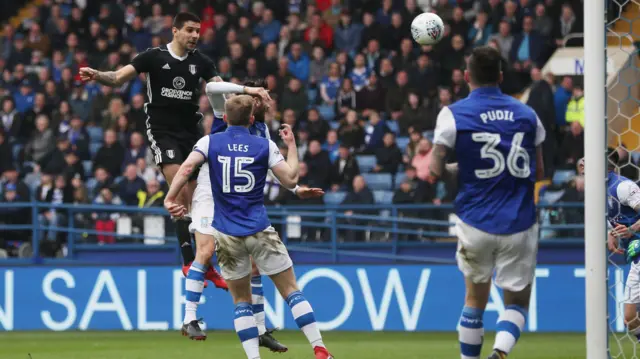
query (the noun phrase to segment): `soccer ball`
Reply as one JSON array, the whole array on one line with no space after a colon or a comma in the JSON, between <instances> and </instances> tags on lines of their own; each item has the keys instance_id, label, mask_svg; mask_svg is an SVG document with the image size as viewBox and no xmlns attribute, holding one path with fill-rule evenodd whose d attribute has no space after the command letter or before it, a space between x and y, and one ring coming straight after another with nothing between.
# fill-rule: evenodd
<instances>
[{"instance_id":1,"label":"soccer ball","mask_svg":"<svg viewBox=\"0 0 640 359\"><path fill-rule=\"evenodd\" d=\"M419 45L433 45L437 43L442 39L444 32L444 24L441 18L437 15L433 13L422 13L414 18L411 25L411 32L414 39Z\"/></svg>"}]
</instances>

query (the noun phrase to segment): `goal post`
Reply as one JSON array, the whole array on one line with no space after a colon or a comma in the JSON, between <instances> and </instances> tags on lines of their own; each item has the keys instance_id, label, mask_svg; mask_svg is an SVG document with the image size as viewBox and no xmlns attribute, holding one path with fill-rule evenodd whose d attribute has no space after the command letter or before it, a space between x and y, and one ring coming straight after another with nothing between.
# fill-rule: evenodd
<instances>
[{"instance_id":1,"label":"goal post","mask_svg":"<svg viewBox=\"0 0 640 359\"><path fill-rule=\"evenodd\" d=\"M605 244L607 227L606 222L606 150L607 146L606 93L606 63L605 0L584 0L584 73L585 119L584 139L585 169L585 262L586 276L585 280L586 324L586 359L606 359L608 355L608 347L607 298L608 294L607 281L607 250Z\"/></svg>"}]
</instances>

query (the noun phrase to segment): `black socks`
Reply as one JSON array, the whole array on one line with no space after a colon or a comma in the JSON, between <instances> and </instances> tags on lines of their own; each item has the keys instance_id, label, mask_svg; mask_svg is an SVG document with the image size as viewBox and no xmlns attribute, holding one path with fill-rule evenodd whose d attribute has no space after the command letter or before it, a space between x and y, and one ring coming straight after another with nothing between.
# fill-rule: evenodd
<instances>
[{"instance_id":1,"label":"black socks","mask_svg":"<svg viewBox=\"0 0 640 359\"><path fill-rule=\"evenodd\" d=\"M176 233L178 238L178 243L180 247L184 265L188 265L195 260L195 256L192 245L191 240L191 236L189 228L191 222L191 218L187 217L183 217L175 220L176 229Z\"/></svg>"}]
</instances>

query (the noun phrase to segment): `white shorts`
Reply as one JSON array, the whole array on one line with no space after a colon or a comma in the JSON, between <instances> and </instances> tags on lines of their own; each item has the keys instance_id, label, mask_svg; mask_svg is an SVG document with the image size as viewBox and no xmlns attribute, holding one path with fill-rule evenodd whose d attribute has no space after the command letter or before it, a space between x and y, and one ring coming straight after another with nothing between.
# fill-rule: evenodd
<instances>
[{"instance_id":1,"label":"white shorts","mask_svg":"<svg viewBox=\"0 0 640 359\"><path fill-rule=\"evenodd\" d=\"M474 283L485 283L489 281L495 271L495 284L503 289L515 292L520 291L533 282L535 273L539 234L537 224L522 232L508 235L497 235L486 233L459 220L455 227L458 238L458 247L456 255L458 266L466 278L470 279Z\"/></svg>"},{"instance_id":2,"label":"white shorts","mask_svg":"<svg viewBox=\"0 0 640 359\"><path fill-rule=\"evenodd\" d=\"M214 201L212 195L210 186L205 186L197 185L192 198L191 216L192 220L190 227L190 232L195 233L196 232L207 235L214 235L214 230L212 226L214 207Z\"/></svg>"},{"instance_id":3,"label":"white shorts","mask_svg":"<svg viewBox=\"0 0 640 359\"><path fill-rule=\"evenodd\" d=\"M238 237L224 234L214 229L214 237L216 241L216 254L223 278L227 280L235 280L243 278L251 274L252 268L251 261L253 261L262 275L274 275L283 272L292 266L292 261L284 244L276 231L273 227L269 227L263 231L250 236Z\"/></svg>"},{"instance_id":4,"label":"white shorts","mask_svg":"<svg viewBox=\"0 0 640 359\"><path fill-rule=\"evenodd\" d=\"M625 286L624 301L625 304L640 304L640 263L632 263L630 269L626 282Z\"/></svg>"}]
</instances>

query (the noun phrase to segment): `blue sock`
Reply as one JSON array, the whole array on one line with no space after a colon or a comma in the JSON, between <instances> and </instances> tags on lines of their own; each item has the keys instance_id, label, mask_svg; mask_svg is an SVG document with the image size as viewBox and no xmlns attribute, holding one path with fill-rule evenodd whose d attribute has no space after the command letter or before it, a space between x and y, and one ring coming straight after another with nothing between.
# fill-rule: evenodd
<instances>
[{"instance_id":1,"label":"blue sock","mask_svg":"<svg viewBox=\"0 0 640 359\"><path fill-rule=\"evenodd\" d=\"M481 353L484 333L483 322L483 316L484 310L465 306L462 312L459 325L459 337L461 356L462 359L475 359L479 358Z\"/></svg>"},{"instance_id":2,"label":"blue sock","mask_svg":"<svg viewBox=\"0 0 640 359\"><path fill-rule=\"evenodd\" d=\"M295 321L298 326L303 332L312 346L313 347L325 347L320 332L317 327L314 313L309 303L300 291L295 291L286 298L286 302L290 307Z\"/></svg>"},{"instance_id":3,"label":"blue sock","mask_svg":"<svg viewBox=\"0 0 640 359\"><path fill-rule=\"evenodd\" d=\"M495 341L494 348L507 354L512 350L518 340L526 322L527 310L517 305L509 305L498 319L496 336Z\"/></svg>"},{"instance_id":4,"label":"blue sock","mask_svg":"<svg viewBox=\"0 0 640 359\"><path fill-rule=\"evenodd\" d=\"M262 275L251 277L252 301L253 307L253 311L256 322L260 336L266 332L265 318L264 307L264 296L262 282Z\"/></svg>"},{"instance_id":5,"label":"blue sock","mask_svg":"<svg viewBox=\"0 0 640 359\"><path fill-rule=\"evenodd\" d=\"M185 315L184 322L185 324L197 319L196 312L204 287L204 280L206 269L206 265L193 261L187 275L185 283L186 294Z\"/></svg>"},{"instance_id":6,"label":"blue sock","mask_svg":"<svg viewBox=\"0 0 640 359\"><path fill-rule=\"evenodd\" d=\"M252 305L250 303L242 302L236 305L234 312L234 326L238 336L249 359L260 358L259 349L259 335L252 309Z\"/></svg>"}]
</instances>

